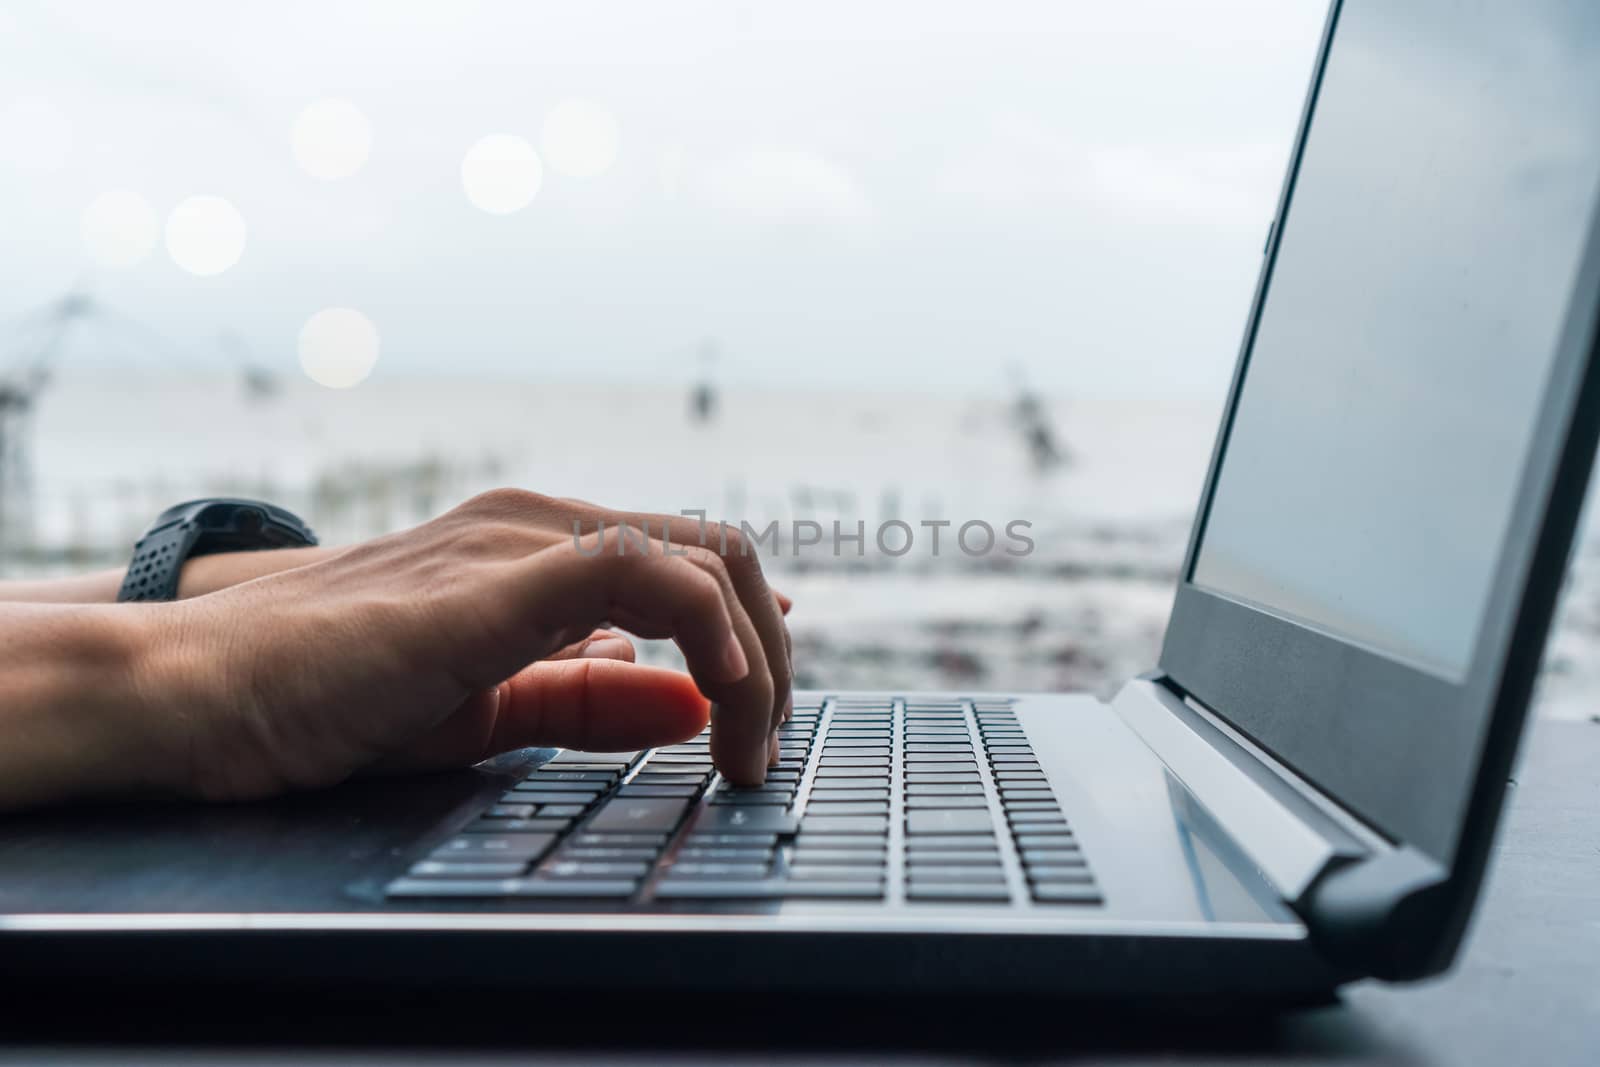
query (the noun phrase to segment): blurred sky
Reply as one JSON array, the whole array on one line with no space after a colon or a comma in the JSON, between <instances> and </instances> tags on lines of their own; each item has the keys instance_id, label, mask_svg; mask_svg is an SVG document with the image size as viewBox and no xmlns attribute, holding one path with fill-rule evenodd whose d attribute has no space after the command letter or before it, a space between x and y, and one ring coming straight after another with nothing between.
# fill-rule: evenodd
<instances>
[{"instance_id":1,"label":"blurred sky","mask_svg":"<svg viewBox=\"0 0 1600 1067\"><path fill-rule=\"evenodd\" d=\"M217 338L234 333L261 363L292 372L301 327L324 307L354 307L376 324L383 349L376 373L442 372L568 379L682 381L701 338L716 337L725 381L758 384L1001 389L1013 361L1050 389L1221 394L1233 359L1325 9L1320 0L1059 0L1029 3L497 3L462 0L240 3L7 0L0 24L0 324L78 283L169 337L185 365L225 363ZM161 245L131 268L96 267L79 232L86 205L112 188L138 192L162 219L192 194L226 197L248 226L242 258L215 276L186 273ZM482 136L518 134L546 155L542 185L526 209L501 216L477 209L462 192L461 159ZM349 99L371 123L371 155L352 177L322 181L297 166L289 131L304 107L326 97ZM618 131L616 159L599 175L575 176L554 168L541 132L552 107L572 97L598 106ZM76 366L166 356L83 344L69 353Z\"/></svg>"}]
</instances>

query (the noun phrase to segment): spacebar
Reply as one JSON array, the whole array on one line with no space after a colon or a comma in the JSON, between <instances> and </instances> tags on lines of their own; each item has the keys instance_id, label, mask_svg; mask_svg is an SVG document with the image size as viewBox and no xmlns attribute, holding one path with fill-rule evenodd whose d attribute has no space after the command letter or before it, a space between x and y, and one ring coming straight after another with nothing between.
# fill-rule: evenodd
<instances>
[{"instance_id":1,"label":"spacebar","mask_svg":"<svg viewBox=\"0 0 1600 1067\"><path fill-rule=\"evenodd\" d=\"M685 879L665 879L656 886L654 893L656 899L741 899L824 898L882 899L884 891L881 883L870 881L838 882L789 882L781 879L692 881Z\"/></svg>"}]
</instances>

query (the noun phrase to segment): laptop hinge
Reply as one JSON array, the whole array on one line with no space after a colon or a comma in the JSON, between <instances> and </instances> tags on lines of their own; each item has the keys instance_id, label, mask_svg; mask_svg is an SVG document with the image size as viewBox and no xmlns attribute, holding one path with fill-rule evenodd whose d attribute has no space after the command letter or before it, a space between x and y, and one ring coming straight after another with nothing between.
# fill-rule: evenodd
<instances>
[{"instance_id":1,"label":"laptop hinge","mask_svg":"<svg viewBox=\"0 0 1600 1067\"><path fill-rule=\"evenodd\" d=\"M1430 946L1438 944L1435 898L1447 884L1447 871L1433 858L1404 843L1392 842L1240 735L1206 707L1188 698L1168 679L1150 675L1127 684L1111 703L1114 710L1182 783L1305 922L1310 935L1328 962L1352 975L1399 980L1435 974L1438 968Z\"/></svg>"},{"instance_id":2,"label":"laptop hinge","mask_svg":"<svg viewBox=\"0 0 1600 1067\"><path fill-rule=\"evenodd\" d=\"M1350 818L1343 820L1286 780L1282 773L1233 738L1207 712L1186 702L1181 695L1158 678L1147 677L1128 682L1111 701L1112 708L1223 827L1231 838L1283 898L1292 905L1302 905L1317 881L1330 871L1389 849L1384 838Z\"/></svg>"}]
</instances>

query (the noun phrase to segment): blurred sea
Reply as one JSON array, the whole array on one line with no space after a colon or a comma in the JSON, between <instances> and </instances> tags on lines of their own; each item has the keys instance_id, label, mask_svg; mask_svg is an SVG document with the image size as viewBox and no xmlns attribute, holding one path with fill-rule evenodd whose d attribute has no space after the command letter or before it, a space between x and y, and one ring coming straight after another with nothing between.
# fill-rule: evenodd
<instances>
[{"instance_id":1,"label":"blurred sea","mask_svg":"<svg viewBox=\"0 0 1600 1067\"><path fill-rule=\"evenodd\" d=\"M802 685L830 687L1107 690L1155 663L1172 590L1212 445L1221 398L1051 397L1043 403L1066 463L1044 471L1031 463L1010 396L735 390L720 393L711 419L694 422L685 389L378 377L353 390L333 392L298 378L252 394L235 377L120 377L79 371L58 379L40 400L33 439L33 541L49 551L7 558L9 574L116 563L155 511L180 498L215 493L262 495L307 513L327 544L348 541L419 522L483 487L513 485L635 510L698 510L755 526L809 520L853 534L858 519L867 525L865 555L848 542L836 558L830 544L763 563L797 605L791 621ZM1600 711L1600 541L1590 534L1580 547L1541 689L1541 713L1574 719ZM1032 524L1030 556L975 559L950 549L954 529L980 519L1000 531L1019 518ZM872 531L889 518L908 522L918 533L912 551L891 559L873 549ZM949 520L937 559L929 553L923 521ZM671 661L673 649L649 642L646 657Z\"/></svg>"}]
</instances>

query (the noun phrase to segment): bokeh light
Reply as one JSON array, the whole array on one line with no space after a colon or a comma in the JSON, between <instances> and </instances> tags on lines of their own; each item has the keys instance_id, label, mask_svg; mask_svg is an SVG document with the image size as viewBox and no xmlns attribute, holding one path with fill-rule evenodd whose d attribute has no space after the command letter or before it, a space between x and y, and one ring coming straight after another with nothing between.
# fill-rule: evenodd
<instances>
[{"instance_id":1,"label":"bokeh light","mask_svg":"<svg viewBox=\"0 0 1600 1067\"><path fill-rule=\"evenodd\" d=\"M245 220L229 201L217 196L203 195L188 198L177 205L168 217L165 230L165 242L169 255L180 268L198 275L215 275L232 267L242 257L247 233Z\"/></svg>"},{"instance_id":2,"label":"bokeh light","mask_svg":"<svg viewBox=\"0 0 1600 1067\"><path fill-rule=\"evenodd\" d=\"M102 266L117 268L131 267L145 260L153 249L158 239L160 228L155 210L143 196L130 190L112 190L101 193L84 210L80 222L80 231L91 260Z\"/></svg>"},{"instance_id":3,"label":"bokeh light","mask_svg":"<svg viewBox=\"0 0 1600 1067\"><path fill-rule=\"evenodd\" d=\"M303 109L292 125L290 135L292 150L297 163L308 174L321 180L336 180L352 176L364 166L370 154L372 139L371 126L364 114L350 100L331 98L316 101Z\"/></svg>"},{"instance_id":4,"label":"bokeh light","mask_svg":"<svg viewBox=\"0 0 1600 1067\"><path fill-rule=\"evenodd\" d=\"M378 359L380 344L379 332L373 322L360 312L351 308L335 307L322 310L310 317L300 331L298 342L299 361L303 370L311 380L326 387L340 389L353 387L369 377Z\"/></svg>"},{"instance_id":5,"label":"bokeh light","mask_svg":"<svg viewBox=\"0 0 1600 1067\"><path fill-rule=\"evenodd\" d=\"M546 116L542 129L541 146L548 164L560 174L581 178L598 176L610 169L618 155L620 137L617 121L609 111L597 103L582 99L566 99L554 106Z\"/></svg>"},{"instance_id":6,"label":"bokeh light","mask_svg":"<svg viewBox=\"0 0 1600 1067\"><path fill-rule=\"evenodd\" d=\"M542 184L543 168L538 155L526 139L508 133L486 136L471 147L462 160L461 169L462 184L468 199L474 206L492 214L509 214L528 206Z\"/></svg>"}]
</instances>

